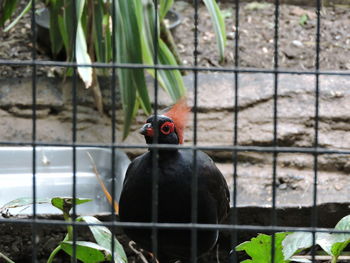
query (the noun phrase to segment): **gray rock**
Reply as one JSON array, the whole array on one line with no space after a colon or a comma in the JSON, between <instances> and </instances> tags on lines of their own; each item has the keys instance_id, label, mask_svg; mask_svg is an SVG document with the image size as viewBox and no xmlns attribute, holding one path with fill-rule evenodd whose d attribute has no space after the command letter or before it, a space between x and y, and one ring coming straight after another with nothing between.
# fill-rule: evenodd
<instances>
[{"instance_id":1,"label":"gray rock","mask_svg":"<svg viewBox=\"0 0 350 263\"><path fill-rule=\"evenodd\" d=\"M234 73L198 73L197 120L197 146L232 146L234 141L235 98ZM277 145L287 147L313 147L315 139L315 77L311 75L302 75L280 74L278 78L277 111ZM274 142L274 74L240 73L238 77L238 102L237 143L242 146L272 146ZM330 76L319 77L319 120L318 143L320 147L336 150L350 149L350 102L350 79L345 76ZM72 128L72 83L69 79L64 83L58 79L39 78L37 90L37 121L36 140L43 142L53 142L70 143L73 137ZM0 141L5 142L19 141L24 142L32 142L31 97L31 79L1 79L0 84ZM271 202L272 185L273 157L272 153L238 151L237 156L238 168L237 172L239 204L257 203L267 204ZM283 178L283 182L288 188L278 189L278 203L283 204L289 203L293 205L312 203L312 195L314 172L314 158L312 154L289 153L278 153L276 161L278 176ZM105 78L101 85L105 109L108 114L99 114L94 107L94 101L90 91L78 85L77 96L77 129L76 138L78 143L109 144L112 138L111 123L111 83ZM347 155L331 154L318 155L318 185L320 202L349 200L350 179L349 181L350 162ZM144 138L138 134L138 129L144 122L146 116L139 114L132 126L130 136L124 141L122 137L123 114L117 98L116 125L116 142L131 146L144 145ZM220 167L232 189L233 176L233 152L228 150L207 150L216 161L226 163ZM194 75L184 76L189 104L193 106ZM185 136L185 145L193 145L193 116L190 116ZM169 106L172 102L163 90L159 90L159 109ZM132 157L144 152L144 148L126 148L125 151ZM152 84L150 80L149 85L150 94L154 94Z\"/></svg>"}]
</instances>

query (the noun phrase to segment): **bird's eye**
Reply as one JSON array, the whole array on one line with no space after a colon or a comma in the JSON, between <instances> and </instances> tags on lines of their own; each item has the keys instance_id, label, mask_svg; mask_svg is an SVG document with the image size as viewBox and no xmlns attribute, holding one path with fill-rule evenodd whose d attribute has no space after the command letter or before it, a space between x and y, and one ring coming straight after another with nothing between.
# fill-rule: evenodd
<instances>
[{"instance_id":1,"label":"bird's eye","mask_svg":"<svg viewBox=\"0 0 350 263\"><path fill-rule=\"evenodd\" d=\"M161 125L160 130L164 135L167 135L173 132L174 130L174 123L170 122L165 122L165 123Z\"/></svg>"}]
</instances>

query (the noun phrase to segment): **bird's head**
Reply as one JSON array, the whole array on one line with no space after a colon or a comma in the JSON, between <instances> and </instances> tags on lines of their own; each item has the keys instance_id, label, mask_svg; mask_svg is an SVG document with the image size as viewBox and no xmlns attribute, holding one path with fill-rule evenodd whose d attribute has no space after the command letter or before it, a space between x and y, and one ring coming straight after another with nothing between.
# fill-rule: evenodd
<instances>
[{"instance_id":1,"label":"bird's head","mask_svg":"<svg viewBox=\"0 0 350 263\"><path fill-rule=\"evenodd\" d=\"M147 144L153 144L153 138L155 135L155 129L158 128L158 142L161 144L182 144L184 140L184 129L186 125L188 114L190 109L187 105L186 100L183 98L176 103L170 110L166 112L162 115L157 115L156 119L154 115L149 117L146 122L140 130L140 132L145 138Z\"/></svg>"}]
</instances>

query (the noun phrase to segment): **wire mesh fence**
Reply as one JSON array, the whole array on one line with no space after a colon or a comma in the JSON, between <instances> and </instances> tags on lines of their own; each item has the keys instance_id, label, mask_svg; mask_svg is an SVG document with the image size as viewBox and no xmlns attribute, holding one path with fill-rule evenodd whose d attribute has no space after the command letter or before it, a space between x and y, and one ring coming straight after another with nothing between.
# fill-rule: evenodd
<instances>
[{"instance_id":1,"label":"wire mesh fence","mask_svg":"<svg viewBox=\"0 0 350 263\"><path fill-rule=\"evenodd\" d=\"M193 55L193 66L160 65L157 35L160 30L158 20L158 8L152 11L156 13L154 24L154 65L131 63L76 63L75 43L73 45L72 62L44 61L37 59L37 37L35 0L31 8L31 30L32 60L0 59L0 65L30 67L32 71L31 84L31 98L32 102L31 115L31 141L0 141L1 146L30 146L32 150L31 162L33 208L30 218L22 219L14 217L0 219L0 224L23 224L31 226L31 248L32 262L38 262L38 229L43 225L72 226L72 245L71 262L77 262L78 227L87 223L77 221L78 214L76 209L79 185L77 181L77 149L96 147L110 150L111 196L114 203L116 185L116 151L129 149L150 150L152 154L152 222L119 222L116 209L112 204L110 211L111 219L98 225L108 226L115 234L119 228L142 228L151 229L152 237L151 249L154 255L158 256L158 234L161 229L188 229L191 233L191 251L190 262L198 262L198 232L211 229L229 233L231 255L227 252L225 260L229 262L237 262L241 260L234 251L239 242L239 233L250 232L262 232L271 234L273 245L276 241L276 232L312 232L312 244L316 244L316 233L327 233L331 230L319 227L318 203L319 155L350 155L350 150L319 147L320 113L320 76L349 76L349 72L344 71L320 70L321 20L321 0L314 1L316 17L314 52L315 56L315 67L311 70L296 70L280 68L279 56L280 40L280 0L274 1L273 47L273 69L268 69L240 67L240 11L241 1L237 0L233 1L235 27L234 38L234 46L228 47L234 53L234 65L230 67L201 67L198 62L199 28L199 6L200 2L196 0L192 3L194 8ZM153 95L153 105L152 112L156 117L159 112L160 89L158 79L161 71L181 70L193 73L193 86L189 90L193 99L191 124L192 128L192 144L178 145L167 145L158 143L158 133L153 144L149 145L141 143L125 144L116 140L123 135L117 134L117 97L116 90L118 69L142 70L149 69L154 70ZM71 158L72 170L72 222L39 218L37 208L38 163L37 148L46 146L70 147L72 154ZM69 143L63 143L38 140L37 136L38 124L37 104L38 84L37 70L41 67L51 67L53 66L72 69L71 104L71 137ZM310 221L309 227L282 227L277 218L278 160L279 156L286 153L312 155L313 160L312 201ZM282 75L314 75L313 95L314 99L313 134L313 144L307 147L279 145L279 83ZM216 146L209 146L198 144L198 114L200 110L198 105L199 81L202 72L210 74L216 72L233 75L232 88L233 92L232 103L232 143ZM191 180L191 222L162 223L158 222L159 173L158 160L163 149L181 149L193 152L193 176ZM77 140L78 126L78 68L110 69L110 110L111 130L109 143L85 143ZM219 152L230 152L233 170L230 188L231 203L230 216L224 225L198 223L198 182L197 157L198 151ZM270 203L268 226L251 225L239 221L238 182L238 156L241 152L264 153L272 154L272 161ZM240 105L240 76L244 74L273 74L273 83L270 88L273 94L272 117L272 145L239 145ZM72 12L74 24L72 28L76 36L77 26L76 7L82 1L74 1ZM277 262L275 246L271 246L271 262ZM111 238L111 257L113 262L115 252L115 239ZM311 260L315 262L316 251L314 245L311 250ZM115 18L119 15L113 8L112 21L119 21ZM109 3L114 7L119 4L119 0L114 0ZM332 232L349 234L349 232L333 229ZM112 60L116 61L117 52L113 49ZM113 22L113 28L117 28L116 22ZM160 4L156 0L154 6ZM116 45L114 39L112 45Z\"/></svg>"}]
</instances>

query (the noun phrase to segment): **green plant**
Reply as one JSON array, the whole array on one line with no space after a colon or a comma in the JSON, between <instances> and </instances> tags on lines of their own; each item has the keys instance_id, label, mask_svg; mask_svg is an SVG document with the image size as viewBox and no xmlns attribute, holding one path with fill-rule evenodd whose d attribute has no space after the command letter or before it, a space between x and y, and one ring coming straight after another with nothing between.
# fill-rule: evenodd
<instances>
[{"instance_id":1,"label":"green plant","mask_svg":"<svg viewBox=\"0 0 350 263\"><path fill-rule=\"evenodd\" d=\"M268 235L264 234L259 234L257 237L253 238L249 241L242 243L236 247L236 251L245 251L251 258L244 261L241 263L267 263L272 262L271 259L272 237ZM288 234L283 232L281 233L276 233L275 236L274 245L275 249L274 260L275 263L286 262L290 262L284 260L282 249L282 242Z\"/></svg>"},{"instance_id":2,"label":"green plant","mask_svg":"<svg viewBox=\"0 0 350 263\"><path fill-rule=\"evenodd\" d=\"M16 263L13 261L5 255L4 254L0 252L0 260L2 258L5 262L10 263Z\"/></svg>"},{"instance_id":3,"label":"green plant","mask_svg":"<svg viewBox=\"0 0 350 263\"><path fill-rule=\"evenodd\" d=\"M313 234L309 232L297 232L291 233L289 232L275 233L275 263L300 262L312 262L305 258L293 257L306 249L308 249L314 245L319 245L323 250L327 254L331 257L331 262L336 263L343 250L350 244L350 233L316 233L313 242ZM261 234L255 238L241 244L236 247L236 251L245 251L253 259L242 261L245 262L260 263L271 262L271 244L272 236ZM350 231L350 214L340 220L335 227L334 230L345 231Z\"/></svg>"},{"instance_id":4,"label":"green plant","mask_svg":"<svg viewBox=\"0 0 350 263\"><path fill-rule=\"evenodd\" d=\"M114 262L119 263L127 263L127 258L122 246L112 234L108 228L95 224L102 224L99 220L91 216L81 216L75 220L79 222L83 221L89 224L89 228L93 235L96 243L85 241L75 241L75 252L76 258L85 263L93 263L110 261L112 257L112 238L114 238ZM73 206L73 202L77 205L92 201L91 199L86 199L76 198L74 202L74 198L56 197L49 199L38 199L36 202L40 204L45 203L50 203L55 207L62 211L65 222L73 222L70 213ZM62 250L72 257L73 255L73 225L67 225L67 234L64 239L51 253L46 263L52 263L57 253ZM31 198L19 198L8 203L3 206L0 211L11 208L22 207L26 207L34 203ZM3 254L0 253L0 259ZM9 261L8 262L13 263L13 261Z\"/></svg>"},{"instance_id":5,"label":"green plant","mask_svg":"<svg viewBox=\"0 0 350 263\"><path fill-rule=\"evenodd\" d=\"M73 0L43 0L50 12L50 34L52 53L57 54L64 48L66 52L68 61L72 61L75 53L75 61L80 64L89 64L96 61L105 63L114 62L121 64L141 64L151 66L155 64L175 66L180 62L171 34L164 24L164 18L174 2L173 0L159 0L158 12L155 11L155 4L153 0L115 0L114 10L111 0L76 0L76 14L74 14ZM124 139L127 135L133 118L140 107L148 116L151 111L151 104L146 85L145 71L155 78L155 71L151 67L145 70L141 68L117 68L118 78L124 114ZM158 70L157 80L175 102L185 94L185 88L180 71L174 69ZM226 45L226 37L224 20L215 0L203 0L210 13L217 40L221 60L224 60L224 49ZM89 67L78 67L78 72L86 87L92 89L97 109L101 112L103 111L102 98L97 79L98 69ZM6 21L10 18L19 0L3 0L0 5L0 26L4 26ZM74 39L74 31L75 17L77 22L76 36ZM31 0L24 10L29 11L31 4ZM4 29L8 30L16 23L12 23ZM158 55L155 62L155 52L156 46ZM101 71L105 74L109 72L105 70ZM71 75L71 68L67 73ZM154 29L158 28L157 35ZM115 17L115 22L111 19Z\"/></svg>"}]
</instances>

